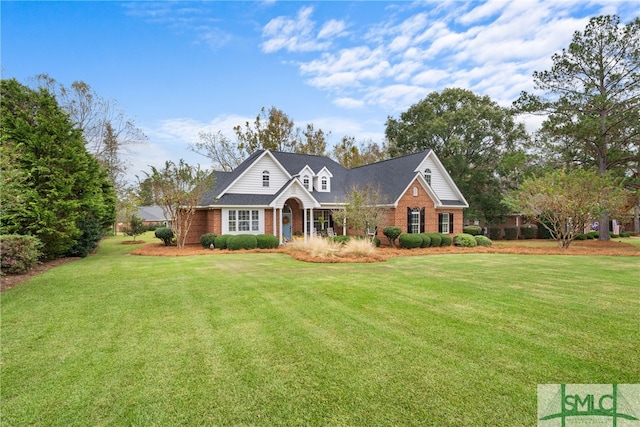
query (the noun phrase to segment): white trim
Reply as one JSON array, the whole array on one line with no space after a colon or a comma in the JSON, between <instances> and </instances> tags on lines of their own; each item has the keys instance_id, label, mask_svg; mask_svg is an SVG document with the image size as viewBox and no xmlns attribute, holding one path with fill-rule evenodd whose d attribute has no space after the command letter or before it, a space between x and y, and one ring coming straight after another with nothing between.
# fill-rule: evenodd
<instances>
[{"instance_id":1,"label":"white trim","mask_svg":"<svg viewBox=\"0 0 640 427\"><path fill-rule=\"evenodd\" d=\"M242 234L264 234L265 230L265 209L263 208L252 207L242 206L236 206L234 207L222 209L221 216L222 225L221 223L222 234L229 234L233 235ZM229 211L239 211L244 210L250 211L250 216L252 211L258 211L258 230L247 230L239 231L241 230L229 231ZM250 217L249 221L251 226L252 219ZM236 222L240 220L236 218Z\"/></svg>"},{"instance_id":2,"label":"white trim","mask_svg":"<svg viewBox=\"0 0 640 427\"><path fill-rule=\"evenodd\" d=\"M294 179L282 190L278 196L274 198L268 206L271 207L278 207L283 206L286 201L290 198L296 198L302 202L302 208L321 208L320 204L304 186L301 181ZM306 206L305 201L303 197L310 199L309 204L312 206ZM294 186L296 191L291 191ZM297 192L302 190L302 194Z\"/></svg>"},{"instance_id":3,"label":"white trim","mask_svg":"<svg viewBox=\"0 0 640 427\"><path fill-rule=\"evenodd\" d=\"M467 208L469 207L468 203L455 183L451 177L438 157L433 150L429 150L429 151L423 160L419 163L418 168L429 156L438 168L441 176L449 186L460 201L464 202L464 206L457 206L460 208ZM418 169L415 171L423 174L423 172ZM433 183L433 169L431 174Z\"/></svg>"},{"instance_id":4,"label":"white trim","mask_svg":"<svg viewBox=\"0 0 640 427\"><path fill-rule=\"evenodd\" d=\"M400 195L397 200L394 201L393 206L395 208L397 208L399 204L401 199L408 193L415 182L417 180L434 203L434 207L441 207L442 204L438 197L427 183L421 172L417 172L414 178L407 185L403 191Z\"/></svg>"},{"instance_id":5,"label":"white trim","mask_svg":"<svg viewBox=\"0 0 640 427\"><path fill-rule=\"evenodd\" d=\"M254 167L256 163L260 161L263 157L268 155L271 159L285 175L289 180L292 177L287 171L284 167L273 155L269 150L265 150L262 154L255 159L242 173L218 194L215 198L219 199L232 187L239 181Z\"/></svg>"}]
</instances>

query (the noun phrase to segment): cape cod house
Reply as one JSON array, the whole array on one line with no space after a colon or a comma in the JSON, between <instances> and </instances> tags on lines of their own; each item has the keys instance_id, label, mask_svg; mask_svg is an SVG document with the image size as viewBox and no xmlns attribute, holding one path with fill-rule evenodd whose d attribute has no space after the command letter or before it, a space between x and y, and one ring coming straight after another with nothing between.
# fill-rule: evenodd
<instances>
[{"instance_id":1,"label":"cape cod house","mask_svg":"<svg viewBox=\"0 0 640 427\"><path fill-rule=\"evenodd\" d=\"M379 190L385 201L384 207L388 209L386 220L378 227L377 234L384 244L383 228L387 226L400 226L404 232L415 233L425 232L462 233L463 211L469 205L433 151L429 150L360 167L348 169L328 157L264 150L258 150L231 172L215 172L215 187L203 197L202 204L197 210L186 243L197 243L201 235L210 232L218 234L270 234L278 236L283 243L295 235L308 236L328 230L337 235L355 233L345 225L333 220L333 212L344 207L344 198L354 186L372 185Z\"/></svg>"}]
</instances>

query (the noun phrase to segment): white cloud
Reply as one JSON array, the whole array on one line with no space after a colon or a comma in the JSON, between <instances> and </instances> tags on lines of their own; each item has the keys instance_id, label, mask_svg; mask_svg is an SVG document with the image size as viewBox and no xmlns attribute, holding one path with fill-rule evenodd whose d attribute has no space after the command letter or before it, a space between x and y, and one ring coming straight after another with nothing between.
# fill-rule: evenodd
<instances>
[{"instance_id":1,"label":"white cloud","mask_svg":"<svg viewBox=\"0 0 640 427\"><path fill-rule=\"evenodd\" d=\"M362 108L365 104L365 102L364 101L348 97L341 97L343 98L338 98L333 101L334 104L340 107L347 109L358 109Z\"/></svg>"},{"instance_id":2,"label":"white cloud","mask_svg":"<svg viewBox=\"0 0 640 427\"><path fill-rule=\"evenodd\" d=\"M332 19L325 23L319 32L317 36L318 39L335 37L336 36L341 36L345 34L346 25L344 21Z\"/></svg>"}]
</instances>

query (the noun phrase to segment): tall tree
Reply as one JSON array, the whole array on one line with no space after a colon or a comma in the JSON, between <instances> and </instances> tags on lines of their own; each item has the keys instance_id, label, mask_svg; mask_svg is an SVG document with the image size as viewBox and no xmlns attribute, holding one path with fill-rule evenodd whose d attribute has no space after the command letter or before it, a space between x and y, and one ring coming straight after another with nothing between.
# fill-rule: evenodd
<instances>
[{"instance_id":1,"label":"tall tree","mask_svg":"<svg viewBox=\"0 0 640 427\"><path fill-rule=\"evenodd\" d=\"M3 208L0 214L0 228L3 233L29 234L37 236L44 244L44 253L47 258L55 258L72 252L87 255L87 245L94 245L96 240L115 219L115 196L113 188L98 162L86 149L81 134L57 103L55 97L46 90L34 91L12 79L1 81L1 138L3 165L5 159L11 159L10 173L0 175L0 202Z\"/></svg>"},{"instance_id":2,"label":"tall tree","mask_svg":"<svg viewBox=\"0 0 640 427\"><path fill-rule=\"evenodd\" d=\"M240 125L233 127L239 143L238 148L246 153L250 154L259 149L267 149L277 151L294 151L295 140L294 123L283 111L272 106L268 111L263 107L253 123L245 122L244 127Z\"/></svg>"},{"instance_id":3,"label":"tall tree","mask_svg":"<svg viewBox=\"0 0 640 427\"><path fill-rule=\"evenodd\" d=\"M465 89L451 88L439 92L433 92L401 114L399 120L388 117L385 133L389 144L389 152L392 157L430 149L436 153L470 204L470 208L464 213L468 217L485 220L490 223L499 222L508 212L505 206L499 202L508 189L502 185L517 186L517 179L502 180L498 173L508 169L501 163L508 158L510 171L525 168L527 157L523 151L530 141L523 124L516 123L510 110L499 106L487 96L479 96Z\"/></svg>"},{"instance_id":4,"label":"tall tree","mask_svg":"<svg viewBox=\"0 0 640 427\"><path fill-rule=\"evenodd\" d=\"M186 244L186 240L196 209L200 204L203 195L213 187L214 179L213 173L203 170L199 166L191 166L182 159L177 164L171 161L167 161L161 170L151 166L151 173L146 173L152 190L154 202L160 205L166 218L171 218L172 222L171 228L176 239L178 248L182 249Z\"/></svg>"},{"instance_id":5,"label":"tall tree","mask_svg":"<svg viewBox=\"0 0 640 427\"><path fill-rule=\"evenodd\" d=\"M324 156L326 155L327 143L326 137L330 134L326 134L322 129L314 130L314 124L308 123L299 140L293 148L296 153ZM301 132L299 128L297 132Z\"/></svg>"},{"instance_id":6,"label":"tall tree","mask_svg":"<svg viewBox=\"0 0 640 427\"><path fill-rule=\"evenodd\" d=\"M609 171L639 180L638 169L640 162L640 17L625 25L621 25L619 16L600 16L591 19L583 32L575 32L569 47L552 56L553 64L551 70L537 71L533 74L536 89L543 92L540 96L524 92L514 104L521 111L539 113L547 115L541 130L553 144L553 148L565 162L596 168L602 177ZM600 219L600 240L609 240L609 214L605 211Z\"/></svg>"},{"instance_id":7,"label":"tall tree","mask_svg":"<svg viewBox=\"0 0 640 427\"><path fill-rule=\"evenodd\" d=\"M373 141L361 142L358 146L354 137L348 136L344 136L340 142L333 147L332 157L340 164L347 168L351 168L374 163L388 158L388 153L387 148L384 144L381 146Z\"/></svg>"},{"instance_id":8,"label":"tall tree","mask_svg":"<svg viewBox=\"0 0 640 427\"><path fill-rule=\"evenodd\" d=\"M229 172L236 168L246 157L243 151L239 148L239 144L236 144L231 141L220 131L199 132L199 141L194 144L189 144L189 149L210 159L212 163L214 170L217 170Z\"/></svg>"}]
</instances>

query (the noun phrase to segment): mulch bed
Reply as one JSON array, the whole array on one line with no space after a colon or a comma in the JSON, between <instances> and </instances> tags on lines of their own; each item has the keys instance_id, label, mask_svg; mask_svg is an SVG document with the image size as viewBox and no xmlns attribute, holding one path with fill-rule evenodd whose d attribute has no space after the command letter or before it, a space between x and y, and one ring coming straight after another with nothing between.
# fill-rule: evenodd
<instances>
[{"instance_id":1,"label":"mulch bed","mask_svg":"<svg viewBox=\"0 0 640 427\"><path fill-rule=\"evenodd\" d=\"M608 241L588 240L586 241L574 241L569 249L563 250L553 246L543 245L538 247L514 244L504 246L497 244L491 247L461 248L453 246L449 247L414 249L410 250L386 247L377 248L374 256L364 257L346 257L314 258L305 253L291 250L285 246L272 250L260 250L236 251L203 249L201 245L188 245L180 250L174 246L165 246L161 243L146 243L142 241L127 241L122 244L142 245L132 251L131 255L150 256L181 256L202 255L217 256L241 253L285 253L300 261L322 263L362 263L381 262L395 257L408 256L452 254L485 253L516 254L527 255L587 255L610 256L640 256L640 247L635 245L615 240ZM24 274L0 276L0 292L9 289L36 275L63 264L80 258L61 258L40 264Z\"/></svg>"}]
</instances>

